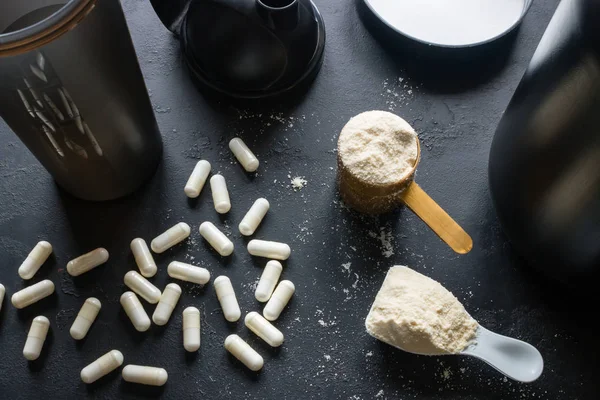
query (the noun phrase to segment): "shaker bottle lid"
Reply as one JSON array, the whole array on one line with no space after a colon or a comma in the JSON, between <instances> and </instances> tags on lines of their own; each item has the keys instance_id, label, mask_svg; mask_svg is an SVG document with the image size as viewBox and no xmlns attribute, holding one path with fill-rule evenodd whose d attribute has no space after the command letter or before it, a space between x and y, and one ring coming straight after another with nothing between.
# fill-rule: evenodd
<instances>
[{"instance_id":1,"label":"shaker bottle lid","mask_svg":"<svg viewBox=\"0 0 600 400\"><path fill-rule=\"evenodd\" d=\"M429 45L453 48L469 47L483 44L496 40L513 30L521 21L534 0L385 0L363 0L375 16L394 31L410 39Z\"/></svg>"},{"instance_id":2,"label":"shaker bottle lid","mask_svg":"<svg viewBox=\"0 0 600 400\"><path fill-rule=\"evenodd\" d=\"M325 44L325 28L323 20L315 4L310 0L207 0L190 2L188 8L177 6L186 2L173 2L169 0L153 0L152 4L164 25L180 37L185 60L193 76L201 86L235 98L263 98L282 94L296 88L307 86L316 76L322 64Z\"/></svg>"}]
</instances>

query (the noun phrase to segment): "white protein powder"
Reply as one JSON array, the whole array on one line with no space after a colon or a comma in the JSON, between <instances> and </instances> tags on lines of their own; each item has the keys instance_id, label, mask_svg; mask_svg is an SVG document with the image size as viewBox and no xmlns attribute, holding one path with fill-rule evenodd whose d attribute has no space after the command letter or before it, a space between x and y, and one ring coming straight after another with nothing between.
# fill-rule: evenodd
<instances>
[{"instance_id":1,"label":"white protein powder","mask_svg":"<svg viewBox=\"0 0 600 400\"><path fill-rule=\"evenodd\" d=\"M469 315L456 297L439 283L409 268L402 266L393 266L389 271L366 319L366 329L370 335L393 346L409 352L428 355L456 354L461 352L473 342L479 324Z\"/></svg>"},{"instance_id":2,"label":"white protein powder","mask_svg":"<svg viewBox=\"0 0 600 400\"><path fill-rule=\"evenodd\" d=\"M405 180L413 171L418 155L417 136L414 130L405 120L394 114L383 111L369 111L356 116L347 123L340 134L338 145L339 156L344 166L351 175L365 183L377 185L389 185Z\"/></svg>"},{"instance_id":3,"label":"white protein powder","mask_svg":"<svg viewBox=\"0 0 600 400\"><path fill-rule=\"evenodd\" d=\"M389 24L408 35L421 40L443 45L465 45L484 41L497 36L501 34L518 21L522 14L524 9L525 0L367 0L376 13Z\"/></svg>"}]
</instances>

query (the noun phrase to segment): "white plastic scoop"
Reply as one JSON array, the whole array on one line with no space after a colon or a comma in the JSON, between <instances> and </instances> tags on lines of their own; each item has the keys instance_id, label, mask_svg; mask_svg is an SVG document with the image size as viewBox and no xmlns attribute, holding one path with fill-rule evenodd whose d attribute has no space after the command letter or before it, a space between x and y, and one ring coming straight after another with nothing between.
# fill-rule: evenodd
<instances>
[{"instance_id":1,"label":"white plastic scoop","mask_svg":"<svg viewBox=\"0 0 600 400\"><path fill-rule=\"evenodd\" d=\"M475 357L482 360L497 370L513 380L527 383L534 381L539 378L543 371L544 366L543 359L539 351L531 345L525 342L512 338L497 334L479 326L476 336L476 341L459 354Z\"/></svg>"}]
</instances>

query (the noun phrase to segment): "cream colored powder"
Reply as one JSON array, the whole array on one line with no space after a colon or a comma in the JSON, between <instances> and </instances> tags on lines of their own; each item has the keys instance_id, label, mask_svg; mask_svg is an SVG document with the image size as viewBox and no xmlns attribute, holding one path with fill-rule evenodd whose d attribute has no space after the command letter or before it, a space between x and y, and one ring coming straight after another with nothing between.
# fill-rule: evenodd
<instances>
[{"instance_id":1,"label":"cream colored powder","mask_svg":"<svg viewBox=\"0 0 600 400\"><path fill-rule=\"evenodd\" d=\"M395 266L390 269L366 319L366 328L369 334L382 341L406 351L419 354L432 355L452 354L461 353L474 339L479 324L469 315L456 297L439 283L404 266Z\"/></svg>"},{"instance_id":2,"label":"cream colored powder","mask_svg":"<svg viewBox=\"0 0 600 400\"><path fill-rule=\"evenodd\" d=\"M344 165L351 174L364 182L379 185L388 185L404 180L412 173L418 156L417 135L411 126L403 119L391 113L383 111L370 111L358 115L351 119L342 130L338 144L339 155Z\"/></svg>"}]
</instances>

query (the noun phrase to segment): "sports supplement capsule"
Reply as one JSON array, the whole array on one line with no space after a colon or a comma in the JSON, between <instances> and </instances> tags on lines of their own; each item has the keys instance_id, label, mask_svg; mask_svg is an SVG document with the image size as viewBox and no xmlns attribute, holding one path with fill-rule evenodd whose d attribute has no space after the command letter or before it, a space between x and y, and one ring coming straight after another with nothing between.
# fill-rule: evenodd
<instances>
[{"instance_id":1,"label":"sports supplement capsule","mask_svg":"<svg viewBox=\"0 0 600 400\"><path fill-rule=\"evenodd\" d=\"M142 275L147 278L153 277L157 272L157 266L154 260L145 240L141 238L137 238L131 241L130 247L135 259L135 261Z\"/></svg>"},{"instance_id":2,"label":"sports supplement capsule","mask_svg":"<svg viewBox=\"0 0 600 400\"><path fill-rule=\"evenodd\" d=\"M214 175L210 180L212 194L214 205L216 211L221 214L225 214L231 210L231 204L229 194L224 177L221 175Z\"/></svg>"},{"instance_id":3,"label":"sports supplement capsule","mask_svg":"<svg viewBox=\"0 0 600 400\"><path fill-rule=\"evenodd\" d=\"M4 298L5 294L5 289L4 285L0 284L0 311L1 311Z\"/></svg>"},{"instance_id":4,"label":"sports supplement capsule","mask_svg":"<svg viewBox=\"0 0 600 400\"><path fill-rule=\"evenodd\" d=\"M264 359L256 351L236 334L232 334L227 337L224 343L225 349L252 371L258 371L264 366Z\"/></svg>"},{"instance_id":5,"label":"sports supplement capsule","mask_svg":"<svg viewBox=\"0 0 600 400\"><path fill-rule=\"evenodd\" d=\"M153 314L152 318L153 322L157 325L162 326L166 324L170 318L173 311L178 302L182 292L182 290L180 286L174 283L169 283L165 288L163 292L159 302Z\"/></svg>"},{"instance_id":6,"label":"sports supplement capsule","mask_svg":"<svg viewBox=\"0 0 600 400\"><path fill-rule=\"evenodd\" d=\"M278 319L281 313L285 307L288 303L295 291L295 287L293 283L289 280L281 281L273 293L270 299L263 309L263 314L266 319L270 321L274 321Z\"/></svg>"},{"instance_id":7,"label":"sports supplement capsule","mask_svg":"<svg viewBox=\"0 0 600 400\"><path fill-rule=\"evenodd\" d=\"M200 225L199 231L203 238L208 241L211 246L222 256L228 256L232 254L234 249L234 245L215 225L210 222L205 222Z\"/></svg>"},{"instance_id":8,"label":"sports supplement capsule","mask_svg":"<svg viewBox=\"0 0 600 400\"><path fill-rule=\"evenodd\" d=\"M121 305L137 331L142 332L147 331L151 325L151 321L138 298L133 292L128 291L122 294L120 301Z\"/></svg>"},{"instance_id":9,"label":"sports supplement capsule","mask_svg":"<svg viewBox=\"0 0 600 400\"><path fill-rule=\"evenodd\" d=\"M37 243L37 244L28 255L19 268L18 273L21 278L25 280L29 280L33 277L48 258L51 254L53 250L52 246L49 242L45 241L41 241Z\"/></svg>"},{"instance_id":10,"label":"sports supplement capsule","mask_svg":"<svg viewBox=\"0 0 600 400\"><path fill-rule=\"evenodd\" d=\"M49 280L43 280L33 285L23 289L13 294L11 301L14 307L21 309L33 304L42 299L52 294L55 290L55 286L53 282Z\"/></svg>"},{"instance_id":11,"label":"sports supplement capsule","mask_svg":"<svg viewBox=\"0 0 600 400\"><path fill-rule=\"evenodd\" d=\"M260 302L267 302L270 298L276 286L281 274L283 268L281 264L277 261L269 261L266 265L261 276L255 291L255 298Z\"/></svg>"},{"instance_id":12,"label":"sports supplement capsule","mask_svg":"<svg viewBox=\"0 0 600 400\"><path fill-rule=\"evenodd\" d=\"M133 365L126 365L122 371L122 378L128 382L154 386L162 386L168 381L168 374L165 369L156 367Z\"/></svg>"},{"instance_id":13,"label":"sports supplement capsule","mask_svg":"<svg viewBox=\"0 0 600 400\"><path fill-rule=\"evenodd\" d=\"M43 316L39 316L33 319L23 351L24 356L28 361L33 361L39 358L42 349L48 333L50 325L49 319Z\"/></svg>"},{"instance_id":14,"label":"sports supplement capsule","mask_svg":"<svg viewBox=\"0 0 600 400\"><path fill-rule=\"evenodd\" d=\"M185 186L184 191L186 195L190 198L197 198L200 194L205 184L211 169L211 164L205 160L200 160L196 165Z\"/></svg>"},{"instance_id":15,"label":"sports supplement capsule","mask_svg":"<svg viewBox=\"0 0 600 400\"><path fill-rule=\"evenodd\" d=\"M203 285L207 283L210 279L210 273L207 269L176 261L174 261L169 264L167 269L168 275L172 278Z\"/></svg>"},{"instance_id":16,"label":"sports supplement capsule","mask_svg":"<svg viewBox=\"0 0 600 400\"><path fill-rule=\"evenodd\" d=\"M229 147L232 152L236 158L247 172L255 172L259 166L259 162L257 158L254 154L240 138L233 138L229 143Z\"/></svg>"},{"instance_id":17,"label":"sports supplement capsule","mask_svg":"<svg viewBox=\"0 0 600 400\"><path fill-rule=\"evenodd\" d=\"M245 318L245 324L248 328L272 347L280 347L284 340L284 337L281 331L280 331L268 321L263 316L256 312L249 312Z\"/></svg>"},{"instance_id":18,"label":"sports supplement capsule","mask_svg":"<svg viewBox=\"0 0 600 400\"><path fill-rule=\"evenodd\" d=\"M70 334L73 339L80 340L85 337L100 311L101 307L101 302L96 298L90 297L85 301L78 314L70 329Z\"/></svg>"},{"instance_id":19,"label":"sports supplement capsule","mask_svg":"<svg viewBox=\"0 0 600 400\"><path fill-rule=\"evenodd\" d=\"M226 320L230 322L234 322L239 320L241 313L233 287L229 278L225 276L219 276L214 281L214 287L224 315Z\"/></svg>"},{"instance_id":20,"label":"sports supplement capsule","mask_svg":"<svg viewBox=\"0 0 600 400\"><path fill-rule=\"evenodd\" d=\"M191 229L189 225L183 222L180 222L166 231L162 234L157 237L151 242L151 246L152 250L156 253L162 253L177 244L188 238L191 232Z\"/></svg>"},{"instance_id":21,"label":"sports supplement capsule","mask_svg":"<svg viewBox=\"0 0 600 400\"><path fill-rule=\"evenodd\" d=\"M269 203L265 198L260 198L256 200L239 225L239 230L242 235L249 236L253 235L256 230L262 221L270 207Z\"/></svg>"},{"instance_id":22,"label":"sports supplement capsule","mask_svg":"<svg viewBox=\"0 0 600 400\"><path fill-rule=\"evenodd\" d=\"M125 274L124 279L125 285L138 295L151 304L155 304L159 302L161 297L161 291L144 277L135 271L130 271Z\"/></svg>"},{"instance_id":23,"label":"sports supplement capsule","mask_svg":"<svg viewBox=\"0 0 600 400\"><path fill-rule=\"evenodd\" d=\"M291 254L291 250L288 244L270 241L256 240L251 240L248 244L247 248L249 253L254 256L263 257L278 260L287 260Z\"/></svg>"},{"instance_id":24,"label":"sports supplement capsule","mask_svg":"<svg viewBox=\"0 0 600 400\"><path fill-rule=\"evenodd\" d=\"M77 258L68 262L67 266L67 270L70 275L75 277L87 272L106 262L109 258L109 254L107 250L103 248L98 248Z\"/></svg>"},{"instance_id":25,"label":"sports supplement capsule","mask_svg":"<svg viewBox=\"0 0 600 400\"><path fill-rule=\"evenodd\" d=\"M183 312L183 339L184 349L189 352L195 352L200 348L201 340L200 317L200 313L198 309L194 307L187 307Z\"/></svg>"},{"instance_id":26,"label":"sports supplement capsule","mask_svg":"<svg viewBox=\"0 0 600 400\"><path fill-rule=\"evenodd\" d=\"M113 371L122 365L124 360L123 354L117 350L111 350L111 351L102 356L84 368L82 370L80 375L83 382L87 384L90 384L94 382Z\"/></svg>"}]
</instances>

